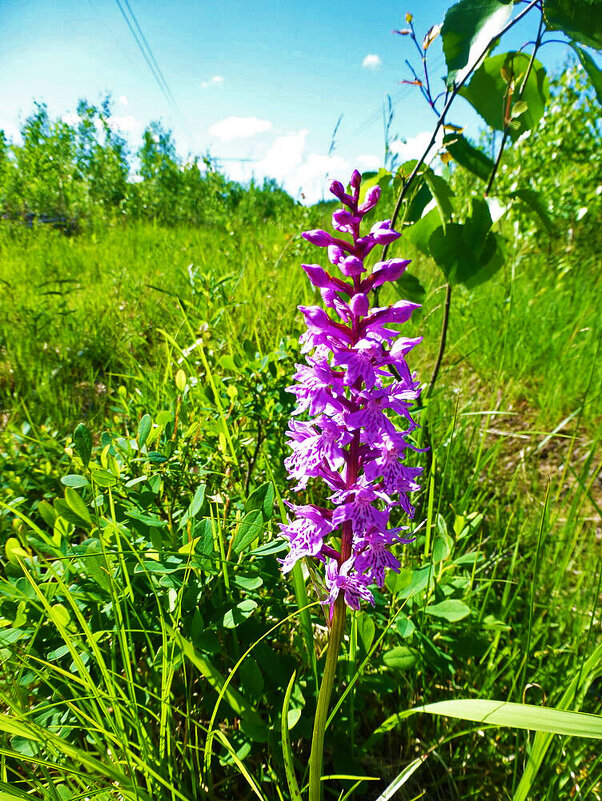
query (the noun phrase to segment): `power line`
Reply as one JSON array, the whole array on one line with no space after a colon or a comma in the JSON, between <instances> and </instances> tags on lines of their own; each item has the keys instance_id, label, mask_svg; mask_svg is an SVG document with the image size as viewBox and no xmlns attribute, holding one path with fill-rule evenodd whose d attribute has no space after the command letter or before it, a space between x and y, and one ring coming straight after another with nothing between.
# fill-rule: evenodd
<instances>
[{"instance_id":1,"label":"power line","mask_svg":"<svg viewBox=\"0 0 602 801\"><path fill-rule=\"evenodd\" d=\"M118 7L138 47L162 93L171 107L177 112L181 114L168 83L163 74L148 42L140 26L128 0L123 0L131 17L131 20L122 4L121 0L115 0Z\"/></svg>"}]
</instances>

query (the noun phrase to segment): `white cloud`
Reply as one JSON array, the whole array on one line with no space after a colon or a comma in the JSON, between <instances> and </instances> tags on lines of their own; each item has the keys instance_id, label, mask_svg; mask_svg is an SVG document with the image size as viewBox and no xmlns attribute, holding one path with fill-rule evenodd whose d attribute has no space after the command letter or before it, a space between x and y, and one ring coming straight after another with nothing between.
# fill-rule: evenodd
<instances>
[{"instance_id":1,"label":"white cloud","mask_svg":"<svg viewBox=\"0 0 602 801\"><path fill-rule=\"evenodd\" d=\"M141 122L131 115L114 115L109 120L109 125L113 130L117 130L123 133L135 133L143 128L142 127Z\"/></svg>"},{"instance_id":2,"label":"white cloud","mask_svg":"<svg viewBox=\"0 0 602 801\"><path fill-rule=\"evenodd\" d=\"M373 154L364 154L357 157L355 161L357 167L360 172L378 171L381 166L383 166L382 160L380 157Z\"/></svg>"},{"instance_id":3,"label":"white cloud","mask_svg":"<svg viewBox=\"0 0 602 801\"><path fill-rule=\"evenodd\" d=\"M68 112L67 114L63 115L62 119L67 125L72 126L78 125L81 121L80 116L75 112Z\"/></svg>"},{"instance_id":4,"label":"white cloud","mask_svg":"<svg viewBox=\"0 0 602 801\"><path fill-rule=\"evenodd\" d=\"M201 88L206 89L212 87L217 87L222 88L225 82L225 78L220 75L215 75L210 79L201 83Z\"/></svg>"},{"instance_id":5,"label":"white cloud","mask_svg":"<svg viewBox=\"0 0 602 801\"><path fill-rule=\"evenodd\" d=\"M268 148L264 156L251 162L229 162L226 169L231 178L245 183L253 177L260 182L264 178L273 178L292 196L300 199L305 203L314 203L323 198L332 199L328 191L329 182L336 178L346 184L352 170L347 160L338 155L323 155L307 152L307 128L298 131L287 133L277 137Z\"/></svg>"},{"instance_id":6,"label":"white cloud","mask_svg":"<svg viewBox=\"0 0 602 801\"><path fill-rule=\"evenodd\" d=\"M402 162L412 159L420 158L424 152L432 136L432 131L424 131L404 141L399 139L391 142L390 148L393 153L398 154ZM442 144L443 133L440 129L436 138L435 143L427 155L427 160L434 155L436 151Z\"/></svg>"},{"instance_id":7,"label":"white cloud","mask_svg":"<svg viewBox=\"0 0 602 801\"><path fill-rule=\"evenodd\" d=\"M256 117L244 117L230 116L210 126L209 133L214 136L223 141L231 141L235 139L249 138L272 129L272 123L267 120L260 119Z\"/></svg>"},{"instance_id":8,"label":"white cloud","mask_svg":"<svg viewBox=\"0 0 602 801\"><path fill-rule=\"evenodd\" d=\"M375 54L367 54L364 58L362 63L362 67L374 70L380 68L382 65L382 61L379 55Z\"/></svg>"},{"instance_id":9,"label":"white cloud","mask_svg":"<svg viewBox=\"0 0 602 801\"><path fill-rule=\"evenodd\" d=\"M129 103L127 96L123 95L121 95L118 99L118 105L121 106L127 106Z\"/></svg>"}]
</instances>

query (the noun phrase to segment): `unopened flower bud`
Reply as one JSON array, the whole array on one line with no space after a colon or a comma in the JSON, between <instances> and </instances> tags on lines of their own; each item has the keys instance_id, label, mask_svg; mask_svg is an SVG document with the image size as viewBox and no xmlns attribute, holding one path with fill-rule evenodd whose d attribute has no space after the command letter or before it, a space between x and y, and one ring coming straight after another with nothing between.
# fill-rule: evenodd
<instances>
[{"instance_id":1,"label":"unopened flower bud","mask_svg":"<svg viewBox=\"0 0 602 801\"><path fill-rule=\"evenodd\" d=\"M347 256L338 263L339 268L343 274L349 277L360 275L365 269L362 261L358 258L354 256Z\"/></svg>"},{"instance_id":2,"label":"unopened flower bud","mask_svg":"<svg viewBox=\"0 0 602 801\"><path fill-rule=\"evenodd\" d=\"M364 316L367 314L369 307L369 301L367 296L362 293L358 293L352 297L350 301L349 306L353 314L357 316Z\"/></svg>"},{"instance_id":3,"label":"unopened flower bud","mask_svg":"<svg viewBox=\"0 0 602 801\"><path fill-rule=\"evenodd\" d=\"M303 233L302 236L310 243L320 247L326 247L332 244L333 239L332 236L325 231L320 229L315 229Z\"/></svg>"},{"instance_id":4,"label":"unopened flower bud","mask_svg":"<svg viewBox=\"0 0 602 801\"><path fill-rule=\"evenodd\" d=\"M367 213L370 210L377 204L380 198L381 194L381 187L377 185L370 188L366 193L363 203L359 206L358 211L363 214Z\"/></svg>"}]
</instances>

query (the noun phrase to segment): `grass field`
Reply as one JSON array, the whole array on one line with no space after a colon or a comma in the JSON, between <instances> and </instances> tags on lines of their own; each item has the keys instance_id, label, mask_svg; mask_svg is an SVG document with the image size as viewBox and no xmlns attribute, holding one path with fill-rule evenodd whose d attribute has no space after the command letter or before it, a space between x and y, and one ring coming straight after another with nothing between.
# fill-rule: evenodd
<instances>
[{"instance_id":1,"label":"grass field","mask_svg":"<svg viewBox=\"0 0 602 801\"><path fill-rule=\"evenodd\" d=\"M305 227L326 225L326 208L262 224L191 228L132 224L66 237L55 231L4 228L0 233L1 328L0 381L3 427L0 455L5 569L0 590L3 707L14 722L0 756L0 781L43 798L199 798L288 797L278 739L283 698L293 670L297 670L288 717L298 776L303 776L315 700L313 643L322 665L324 628L320 610L312 609L313 632L293 620L278 627L244 660L228 691L223 679L246 649L297 608L306 590L280 575L274 553L283 498L290 498L283 472L284 431L293 400L287 395L301 326L296 306L314 298L298 264L316 258L298 234ZM473 291L455 289L446 357L434 394L419 415L432 447L417 519L427 521L415 543L402 549L403 571L390 577L373 615L355 613L339 666L340 686L349 690L327 736L327 771L380 779L361 782L354 798L373 798L409 763L421 761L396 798L595 799L602 795L602 761L595 740L536 734L418 715L395 723L394 714L420 704L455 698L490 698L601 713L600 563L600 278L593 255L565 243L515 237L508 231L508 259L496 278ZM423 310L405 330L425 338L411 364L426 384L437 353L444 290L431 262L413 253L410 271L426 287ZM456 600L455 614L436 616L428 607L446 600ZM207 758L206 731L217 724L213 760ZM82 421L92 436L87 444L71 434ZM352 787L356 780L339 778L331 787ZM401 290L393 286L382 302L396 300ZM393 254L409 255L402 237Z\"/></svg>"}]
</instances>

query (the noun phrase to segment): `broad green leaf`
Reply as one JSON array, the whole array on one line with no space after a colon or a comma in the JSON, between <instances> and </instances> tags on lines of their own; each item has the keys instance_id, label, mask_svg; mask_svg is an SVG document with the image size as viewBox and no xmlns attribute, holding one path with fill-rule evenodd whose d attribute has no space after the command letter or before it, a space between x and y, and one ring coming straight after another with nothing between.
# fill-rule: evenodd
<instances>
[{"instance_id":1,"label":"broad green leaf","mask_svg":"<svg viewBox=\"0 0 602 801\"><path fill-rule=\"evenodd\" d=\"M432 581L433 571L432 565L427 565L413 571L409 585L400 591L400 598L409 598L414 596L426 589Z\"/></svg>"},{"instance_id":2,"label":"broad green leaf","mask_svg":"<svg viewBox=\"0 0 602 801\"><path fill-rule=\"evenodd\" d=\"M554 231L554 224L548 213L548 209L541 195L532 189L527 188L520 189L510 193L510 197L515 198L521 201L539 217L549 231Z\"/></svg>"},{"instance_id":3,"label":"broad green leaf","mask_svg":"<svg viewBox=\"0 0 602 801\"><path fill-rule=\"evenodd\" d=\"M428 187L423 181L417 181L415 191L411 192L409 197L404 200L402 217L404 224L413 223L420 219L425 208L430 201L432 196Z\"/></svg>"},{"instance_id":4,"label":"broad green leaf","mask_svg":"<svg viewBox=\"0 0 602 801\"><path fill-rule=\"evenodd\" d=\"M444 52L448 71L447 81L448 87L455 81L458 71L470 64L474 64L489 42L502 30L512 11L512 4L493 0L461 0L449 8L445 16L441 33Z\"/></svg>"},{"instance_id":5,"label":"broad green leaf","mask_svg":"<svg viewBox=\"0 0 602 801\"><path fill-rule=\"evenodd\" d=\"M76 490L71 487L66 487L65 492L65 501L70 510L80 519L80 525L82 520L87 526L91 527L93 522L88 509L86 505Z\"/></svg>"},{"instance_id":6,"label":"broad green leaf","mask_svg":"<svg viewBox=\"0 0 602 801\"><path fill-rule=\"evenodd\" d=\"M442 226L439 210L434 208L430 210L427 214L407 229L404 233L405 240L409 240L412 245L425 255L430 256L429 242L433 232Z\"/></svg>"},{"instance_id":7,"label":"broad green leaf","mask_svg":"<svg viewBox=\"0 0 602 801\"><path fill-rule=\"evenodd\" d=\"M487 58L475 72L468 86L463 87L460 92L491 127L503 131L509 121L505 116L506 107L509 111L513 103L519 100L519 94L529 67L530 59L526 54L513 51ZM523 133L536 127L544 112L545 107L549 99L549 81L545 70L539 61L535 58L520 99L527 104L527 111L523 112L507 129L513 142Z\"/></svg>"},{"instance_id":8,"label":"broad green leaf","mask_svg":"<svg viewBox=\"0 0 602 801\"><path fill-rule=\"evenodd\" d=\"M73 440L75 449L82 461L85 467L88 465L91 456L92 448L92 440L91 433L83 423L80 423L76 428L73 435Z\"/></svg>"},{"instance_id":9,"label":"broad green leaf","mask_svg":"<svg viewBox=\"0 0 602 801\"><path fill-rule=\"evenodd\" d=\"M469 607L462 601L458 599L449 599L436 604L430 605L425 608L425 613L451 622L456 622L461 620L470 615L471 611Z\"/></svg>"},{"instance_id":10,"label":"broad green leaf","mask_svg":"<svg viewBox=\"0 0 602 801\"><path fill-rule=\"evenodd\" d=\"M257 589L263 585L263 579L259 576L249 577L236 574L233 579L235 584L246 591L251 591Z\"/></svg>"},{"instance_id":11,"label":"broad green leaf","mask_svg":"<svg viewBox=\"0 0 602 801\"><path fill-rule=\"evenodd\" d=\"M430 237L429 244L430 253L444 273L449 283L453 285L462 283L471 288L489 279L503 264L503 252L501 248L501 238L485 230L485 220L480 209L477 217L469 218L465 224L454 223L448 224L445 232L442 227L435 230ZM477 208L482 209L487 204L481 201Z\"/></svg>"},{"instance_id":12,"label":"broad green leaf","mask_svg":"<svg viewBox=\"0 0 602 801\"><path fill-rule=\"evenodd\" d=\"M369 652L373 642L375 634L375 625L371 615L366 612L361 612L357 618L357 631L359 640L366 654Z\"/></svg>"},{"instance_id":13,"label":"broad green leaf","mask_svg":"<svg viewBox=\"0 0 602 801\"><path fill-rule=\"evenodd\" d=\"M100 487L106 488L114 486L117 482L117 477L109 471L92 465L91 468L91 476L93 481Z\"/></svg>"},{"instance_id":14,"label":"broad green leaf","mask_svg":"<svg viewBox=\"0 0 602 801\"><path fill-rule=\"evenodd\" d=\"M412 649L406 646L397 646L386 652L383 656L383 662L387 667L399 670L407 670L415 664L416 660L416 652Z\"/></svg>"},{"instance_id":15,"label":"broad green leaf","mask_svg":"<svg viewBox=\"0 0 602 801\"><path fill-rule=\"evenodd\" d=\"M451 554L453 549L453 539L446 533L437 533L433 543L433 562L438 563L447 560Z\"/></svg>"},{"instance_id":16,"label":"broad green leaf","mask_svg":"<svg viewBox=\"0 0 602 801\"><path fill-rule=\"evenodd\" d=\"M250 616L257 607L257 602L251 599L245 599L234 607L225 613L223 619L223 624L225 628L235 628Z\"/></svg>"},{"instance_id":17,"label":"broad green leaf","mask_svg":"<svg viewBox=\"0 0 602 801\"><path fill-rule=\"evenodd\" d=\"M196 490L192 500L188 508L182 517L179 527L181 529L185 527L189 520L196 517L200 512L204 502L206 485L199 485Z\"/></svg>"},{"instance_id":18,"label":"broad green leaf","mask_svg":"<svg viewBox=\"0 0 602 801\"><path fill-rule=\"evenodd\" d=\"M8 561L14 564L18 564L19 560L31 558L31 553L23 548L19 540L15 537L10 537L6 540L5 547L5 554Z\"/></svg>"},{"instance_id":19,"label":"broad green leaf","mask_svg":"<svg viewBox=\"0 0 602 801\"><path fill-rule=\"evenodd\" d=\"M412 620L408 617L401 615L399 615L395 624L395 627L400 636L404 639L411 637L415 630L415 625Z\"/></svg>"},{"instance_id":20,"label":"broad green leaf","mask_svg":"<svg viewBox=\"0 0 602 801\"><path fill-rule=\"evenodd\" d=\"M448 183L442 178L436 175L429 169L424 174L424 180L428 187L430 192L436 203L439 210L440 217L444 227L451 218L453 212L452 199L454 194Z\"/></svg>"},{"instance_id":21,"label":"broad green leaf","mask_svg":"<svg viewBox=\"0 0 602 801\"><path fill-rule=\"evenodd\" d=\"M487 182L493 170L494 163L483 151L473 145L460 133L451 133L444 136L443 144L454 160L463 167L482 180Z\"/></svg>"},{"instance_id":22,"label":"broad green leaf","mask_svg":"<svg viewBox=\"0 0 602 801\"><path fill-rule=\"evenodd\" d=\"M550 28L563 31L568 37L588 46L598 49L602 49L602 6L598 0L544 0L543 8L544 18Z\"/></svg>"},{"instance_id":23,"label":"broad green leaf","mask_svg":"<svg viewBox=\"0 0 602 801\"><path fill-rule=\"evenodd\" d=\"M90 482L83 476L75 474L69 474L69 475L61 477L61 483L65 486L71 487L76 489L90 486Z\"/></svg>"},{"instance_id":24,"label":"broad green leaf","mask_svg":"<svg viewBox=\"0 0 602 801\"><path fill-rule=\"evenodd\" d=\"M256 509L247 513L242 520L239 525L234 544L234 551L239 554L246 549L249 545L263 533L263 516L261 510Z\"/></svg>"},{"instance_id":25,"label":"broad green leaf","mask_svg":"<svg viewBox=\"0 0 602 801\"><path fill-rule=\"evenodd\" d=\"M415 275L404 272L394 285L404 299L421 304L423 303L426 295L426 290L420 281ZM416 319L416 312L415 310L413 319Z\"/></svg>"},{"instance_id":26,"label":"broad green leaf","mask_svg":"<svg viewBox=\"0 0 602 801\"><path fill-rule=\"evenodd\" d=\"M145 414L141 419L138 426L137 436L139 447L142 448L146 442L152 426L152 419L149 414Z\"/></svg>"},{"instance_id":27,"label":"broad green leaf","mask_svg":"<svg viewBox=\"0 0 602 801\"><path fill-rule=\"evenodd\" d=\"M245 504L245 512L256 510L261 510L265 520L270 520L273 514L273 509L275 494L272 482L266 482L251 493Z\"/></svg>"},{"instance_id":28,"label":"broad green leaf","mask_svg":"<svg viewBox=\"0 0 602 801\"><path fill-rule=\"evenodd\" d=\"M598 101L602 106L602 70L600 70L592 57L583 48L578 46L575 42L571 42L572 46L576 53L594 88Z\"/></svg>"}]
</instances>

